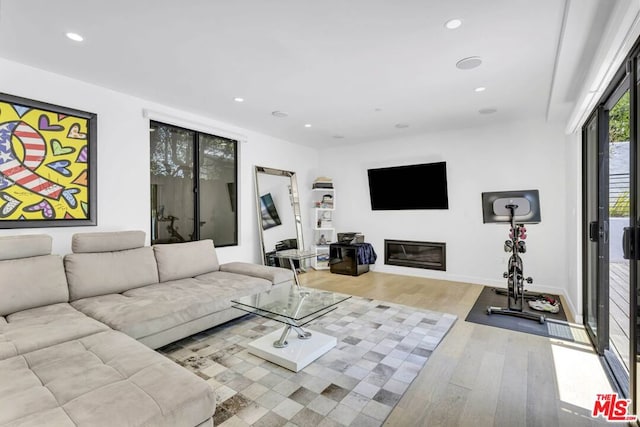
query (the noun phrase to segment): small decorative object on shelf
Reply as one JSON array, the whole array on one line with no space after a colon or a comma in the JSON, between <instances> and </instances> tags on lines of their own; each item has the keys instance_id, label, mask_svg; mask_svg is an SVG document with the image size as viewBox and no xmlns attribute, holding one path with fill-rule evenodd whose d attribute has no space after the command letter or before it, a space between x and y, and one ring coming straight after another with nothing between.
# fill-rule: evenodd
<instances>
[{"instance_id":1,"label":"small decorative object on shelf","mask_svg":"<svg viewBox=\"0 0 640 427\"><path fill-rule=\"evenodd\" d=\"M335 191L331 178L325 177L319 177L315 179L312 186L313 196L314 220L313 224L314 240L314 249L316 253L316 257L313 263L313 268L317 270L329 270L329 244L336 240L335 229L333 223L333 214L335 210Z\"/></svg>"},{"instance_id":2,"label":"small decorative object on shelf","mask_svg":"<svg viewBox=\"0 0 640 427\"><path fill-rule=\"evenodd\" d=\"M320 201L316 201L315 203L315 207L317 208L330 209L334 207L333 198L333 194L324 194L321 199Z\"/></svg>"},{"instance_id":3,"label":"small decorative object on shelf","mask_svg":"<svg viewBox=\"0 0 640 427\"><path fill-rule=\"evenodd\" d=\"M314 181L312 185L312 189L333 189L333 183L331 178L325 177L319 177L314 180Z\"/></svg>"}]
</instances>

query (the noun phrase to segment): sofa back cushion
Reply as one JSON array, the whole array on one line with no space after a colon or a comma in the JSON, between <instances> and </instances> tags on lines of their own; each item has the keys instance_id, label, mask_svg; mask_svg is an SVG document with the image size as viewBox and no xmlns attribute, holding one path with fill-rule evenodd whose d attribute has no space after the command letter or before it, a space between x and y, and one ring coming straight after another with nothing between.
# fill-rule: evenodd
<instances>
[{"instance_id":1,"label":"sofa back cushion","mask_svg":"<svg viewBox=\"0 0 640 427\"><path fill-rule=\"evenodd\" d=\"M152 248L147 246L142 248L132 249L124 251L71 254L64 256L64 267L67 273L67 279L71 301L100 295L117 294L143 286L158 283L158 270Z\"/></svg>"},{"instance_id":2,"label":"sofa back cushion","mask_svg":"<svg viewBox=\"0 0 640 427\"><path fill-rule=\"evenodd\" d=\"M46 235L0 236L0 317L27 309L58 303L68 302L69 296L62 260L58 255L51 255L51 237Z\"/></svg>"},{"instance_id":3,"label":"sofa back cushion","mask_svg":"<svg viewBox=\"0 0 640 427\"><path fill-rule=\"evenodd\" d=\"M182 243L153 245L153 247L158 267L159 278L162 282L187 278L219 270L219 264L214 245L211 239L205 240Z\"/></svg>"},{"instance_id":4,"label":"sofa back cushion","mask_svg":"<svg viewBox=\"0 0 640 427\"><path fill-rule=\"evenodd\" d=\"M0 260L6 260L23 258L47 255L51 254L52 246L52 239L50 235L38 234L36 235L28 235L8 236L0 237Z\"/></svg>"},{"instance_id":5,"label":"sofa back cushion","mask_svg":"<svg viewBox=\"0 0 640 427\"><path fill-rule=\"evenodd\" d=\"M108 232L78 233L73 235L72 240L72 253L87 253L108 252L119 251L143 247L145 243L145 232L141 231L120 231L116 232Z\"/></svg>"}]
</instances>

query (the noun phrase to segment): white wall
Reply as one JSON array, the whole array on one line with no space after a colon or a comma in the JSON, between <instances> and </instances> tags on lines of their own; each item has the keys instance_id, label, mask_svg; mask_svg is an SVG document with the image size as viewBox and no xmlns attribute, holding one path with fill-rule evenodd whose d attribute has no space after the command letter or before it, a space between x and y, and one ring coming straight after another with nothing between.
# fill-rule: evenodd
<instances>
[{"instance_id":1,"label":"white wall","mask_svg":"<svg viewBox=\"0 0 640 427\"><path fill-rule=\"evenodd\" d=\"M239 133L245 136L246 142L239 144L239 246L220 248L218 254L221 262L236 260L260 261L254 193L253 166L257 165L299 171L299 184L301 189L310 189L317 165L317 155L315 150L297 145L190 113L174 109L73 79L20 64L0 58L0 91L14 95L95 113L98 117L97 154L98 160L98 225L94 227L62 227L39 229L20 229L0 230L1 235L46 233L52 235L54 242L54 253L63 254L70 252L71 234L79 232L110 231L132 229L150 231L149 119L142 116L144 109L162 112L176 124L194 128L194 123L203 131L222 129L231 133ZM310 196L301 190L302 203L310 204Z\"/></svg>"},{"instance_id":2,"label":"white wall","mask_svg":"<svg viewBox=\"0 0 640 427\"><path fill-rule=\"evenodd\" d=\"M311 186L312 180L319 175L331 176L336 186L337 209L334 219L338 231L362 231L377 250L380 258L376 270L503 286L502 274L508 256L500 249L507 233L507 226L482 223L480 195L483 191L537 188L541 191L543 223L529 227L529 250L525 256L525 273L535 278L535 289L565 292L570 273L573 284L576 269L567 263L567 222L572 219L565 206L572 201L565 193L566 167L573 152L564 149L565 138L560 128L535 121L433 134L366 145L338 147L318 151L213 120L10 61L0 59L0 91L16 95L96 113L98 117L98 226L0 230L0 235L46 232L54 237L54 253L69 253L71 234L79 232L139 229L149 232L149 148L148 119L143 116L143 109L158 111L173 119L165 121L188 127L195 122L202 131L219 129L242 134L247 141L239 144L239 246L219 249L221 262L236 260L260 261L259 253L253 172L254 165L297 171L307 244L311 243ZM367 168L438 161L447 161L449 185L450 209L445 211L371 212L369 203L366 173ZM399 239L445 241L447 245L447 272L441 272L382 265L384 238ZM572 288L567 292L573 301L578 301L579 292ZM517 172L508 166L515 162Z\"/></svg>"},{"instance_id":3,"label":"white wall","mask_svg":"<svg viewBox=\"0 0 640 427\"><path fill-rule=\"evenodd\" d=\"M502 276L508 256L502 251L503 242L507 237L508 225L482 223L481 192L489 191L540 189L542 224L528 226L528 252L523 255L525 274L535 278L531 289L566 293L568 275L566 249L566 235L565 156L563 127L539 122L521 122L489 127L431 134L364 145L338 147L321 151L321 174L334 178L337 206L334 222L338 231L361 231L379 254L375 270L379 271L502 286L506 285ZM368 189L367 168L434 162L447 161L449 210L371 211ZM384 265L384 239L397 239L447 242L447 272ZM415 183L415 191L423 191L429 183Z\"/></svg>"}]
</instances>

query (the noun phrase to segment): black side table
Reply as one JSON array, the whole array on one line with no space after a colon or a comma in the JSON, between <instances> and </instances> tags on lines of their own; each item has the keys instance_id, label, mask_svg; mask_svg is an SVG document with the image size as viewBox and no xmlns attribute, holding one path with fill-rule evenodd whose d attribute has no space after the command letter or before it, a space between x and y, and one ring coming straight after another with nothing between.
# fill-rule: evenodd
<instances>
[{"instance_id":1,"label":"black side table","mask_svg":"<svg viewBox=\"0 0 640 427\"><path fill-rule=\"evenodd\" d=\"M369 264L358 264L358 251L361 250L363 245L371 245L367 243L348 244L336 243L330 244L329 259L330 272L332 273L356 276L363 274L369 271Z\"/></svg>"}]
</instances>

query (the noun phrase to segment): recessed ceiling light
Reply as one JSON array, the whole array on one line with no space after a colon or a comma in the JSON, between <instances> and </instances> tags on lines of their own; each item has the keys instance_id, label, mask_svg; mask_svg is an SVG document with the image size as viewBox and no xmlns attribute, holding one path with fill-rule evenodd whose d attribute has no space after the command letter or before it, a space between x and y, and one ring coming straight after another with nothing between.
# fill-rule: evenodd
<instances>
[{"instance_id":1,"label":"recessed ceiling light","mask_svg":"<svg viewBox=\"0 0 640 427\"><path fill-rule=\"evenodd\" d=\"M283 118L288 116L288 113L281 111L274 111L273 110L272 115L276 117Z\"/></svg>"},{"instance_id":2,"label":"recessed ceiling light","mask_svg":"<svg viewBox=\"0 0 640 427\"><path fill-rule=\"evenodd\" d=\"M497 112L497 109L495 108L483 108L485 109L480 109L478 112L481 114L485 115L492 114Z\"/></svg>"},{"instance_id":3,"label":"recessed ceiling light","mask_svg":"<svg viewBox=\"0 0 640 427\"><path fill-rule=\"evenodd\" d=\"M305 128L309 128L313 126L312 125L307 123L307 124L304 125Z\"/></svg>"},{"instance_id":4,"label":"recessed ceiling light","mask_svg":"<svg viewBox=\"0 0 640 427\"><path fill-rule=\"evenodd\" d=\"M244 98L240 97L236 97L235 96L234 101L240 103L244 102Z\"/></svg>"},{"instance_id":5,"label":"recessed ceiling light","mask_svg":"<svg viewBox=\"0 0 640 427\"><path fill-rule=\"evenodd\" d=\"M395 127L400 129L404 128L408 128L409 126L409 124L403 123L399 123L395 125Z\"/></svg>"},{"instance_id":6,"label":"recessed ceiling light","mask_svg":"<svg viewBox=\"0 0 640 427\"><path fill-rule=\"evenodd\" d=\"M459 28L462 24L462 21L459 19L451 19L445 23L445 26L446 28L451 30Z\"/></svg>"},{"instance_id":7,"label":"recessed ceiling light","mask_svg":"<svg viewBox=\"0 0 640 427\"><path fill-rule=\"evenodd\" d=\"M470 57L459 60L456 64L456 67L462 70L466 70L475 68L481 65L482 61L481 57L474 56Z\"/></svg>"},{"instance_id":8,"label":"recessed ceiling light","mask_svg":"<svg viewBox=\"0 0 640 427\"><path fill-rule=\"evenodd\" d=\"M66 35L66 37L74 41L78 42L82 42L84 39L82 36L76 33L72 32L67 32Z\"/></svg>"},{"instance_id":9,"label":"recessed ceiling light","mask_svg":"<svg viewBox=\"0 0 640 427\"><path fill-rule=\"evenodd\" d=\"M332 136L334 137L332 138L337 139L342 139L345 137L342 135L337 134Z\"/></svg>"},{"instance_id":10,"label":"recessed ceiling light","mask_svg":"<svg viewBox=\"0 0 640 427\"><path fill-rule=\"evenodd\" d=\"M486 87L478 87L473 90L476 92L484 92L486 89Z\"/></svg>"}]
</instances>

